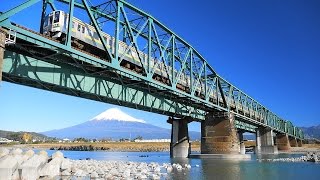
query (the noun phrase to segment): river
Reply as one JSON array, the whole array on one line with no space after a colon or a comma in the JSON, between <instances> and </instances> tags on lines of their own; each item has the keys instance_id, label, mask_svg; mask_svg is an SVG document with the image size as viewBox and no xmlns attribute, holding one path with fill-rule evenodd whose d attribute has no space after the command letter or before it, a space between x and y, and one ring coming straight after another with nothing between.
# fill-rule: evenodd
<instances>
[{"instance_id":1,"label":"river","mask_svg":"<svg viewBox=\"0 0 320 180\"><path fill-rule=\"evenodd\" d=\"M288 179L311 180L315 179L320 180L320 164L309 162L279 162L259 161L259 159L281 158L288 157L297 157L302 155L296 154L289 154L269 155L258 157L254 154L252 154L252 159L247 161L232 161L208 159L186 159L170 158L169 153L167 152L116 152L82 151L62 151L65 157L72 159L84 159L88 158L98 160L113 160L124 161L145 162L149 163L152 162L156 162L160 164L165 163L171 163L190 164L192 168L190 171L184 172L176 172L169 174L168 179L211 179L233 179L231 180L242 179L247 180L254 179L265 180ZM48 154L50 155L56 151L47 150Z\"/></svg>"}]
</instances>

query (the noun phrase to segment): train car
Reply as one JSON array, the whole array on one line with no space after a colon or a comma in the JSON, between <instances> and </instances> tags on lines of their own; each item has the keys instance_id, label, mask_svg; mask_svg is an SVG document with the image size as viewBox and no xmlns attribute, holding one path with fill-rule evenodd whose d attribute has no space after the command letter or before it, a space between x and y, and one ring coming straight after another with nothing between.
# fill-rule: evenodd
<instances>
[{"instance_id":1,"label":"train car","mask_svg":"<svg viewBox=\"0 0 320 180\"><path fill-rule=\"evenodd\" d=\"M72 24L72 29L71 33L72 39L74 43L78 48L82 49L91 53L90 51L95 52L97 48L103 51L104 49L99 37L94 27L88 24L83 22L75 17L73 17ZM53 38L61 40L66 37L69 15L63 11L52 11L46 18L43 26L44 34ZM138 54L134 48L127 50L128 46L123 41L119 41L119 54L125 57L123 59L133 65L139 66L141 69L141 64L138 55L139 54L145 65L148 61L148 55L140 51L139 50ZM183 73L180 76L180 81L176 87L181 90L188 91L190 86L190 78ZM163 78L168 80L168 76L165 69L165 65L160 61L156 67L155 73L158 75L157 81L158 80ZM115 39L108 34L104 32L102 32L104 39L107 44L107 46L113 54L115 51L114 45ZM198 96L204 95L204 83L200 82L196 89ZM157 61L156 59L152 58L150 62L150 66L153 67ZM172 71L172 66L167 66L168 73ZM177 75L177 71L175 69L173 74ZM104 54L102 53L96 53L99 54ZM211 94L214 96L214 93Z\"/></svg>"}]
</instances>

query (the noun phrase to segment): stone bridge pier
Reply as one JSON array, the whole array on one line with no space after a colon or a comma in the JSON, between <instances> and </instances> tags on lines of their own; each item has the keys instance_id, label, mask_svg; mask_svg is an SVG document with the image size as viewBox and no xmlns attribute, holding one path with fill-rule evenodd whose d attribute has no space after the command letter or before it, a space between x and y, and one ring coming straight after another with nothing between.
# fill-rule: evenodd
<instances>
[{"instance_id":1,"label":"stone bridge pier","mask_svg":"<svg viewBox=\"0 0 320 180\"><path fill-rule=\"evenodd\" d=\"M191 146L189 141L188 126L189 121L186 119L175 119L170 117L167 122L171 124L172 124L171 134L170 153L170 157L174 157L185 158L189 157L191 150Z\"/></svg>"},{"instance_id":2,"label":"stone bridge pier","mask_svg":"<svg viewBox=\"0 0 320 180\"><path fill-rule=\"evenodd\" d=\"M303 143L301 139L299 139L298 141L297 139L298 145L298 147L302 147Z\"/></svg>"},{"instance_id":3,"label":"stone bridge pier","mask_svg":"<svg viewBox=\"0 0 320 180\"><path fill-rule=\"evenodd\" d=\"M261 129L257 129L256 134L256 153L267 154L277 154L278 152L277 146L275 146L273 135L274 135L273 130L269 128L259 128Z\"/></svg>"},{"instance_id":4,"label":"stone bridge pier","mask_svg":"<svg viewBox=\"0 0 320 180\"><path fill-rule=\"evenodd\" d=\"M294 137L289 137L290 146L293 147L298 147L298 143L296 138Z\"/></svg>"},{"instance_id":5,"label":"stone bridge pier","mask_svg":"<svg viewBox=\"0 0 320 180\"><path fill-rule=\"evenodd\" d=\"M289 150L291 146L290 145L289 138L287 134L282 134L280 133L276 135L276 144L278 148L278 150Z\"/></svg>"},{"instance_id":6,"label":"stone bridge pier","mask_svg":"<svg viewBox=\"0 0 320 180\"><path fill-rule=\"evenodd\" d=\"M201 122L201 154L239 154L240 146L237 130L234 125L234 118L233 114L225 112L213 112L206 115L206 120Z\"/></svg>"}]
</instances>

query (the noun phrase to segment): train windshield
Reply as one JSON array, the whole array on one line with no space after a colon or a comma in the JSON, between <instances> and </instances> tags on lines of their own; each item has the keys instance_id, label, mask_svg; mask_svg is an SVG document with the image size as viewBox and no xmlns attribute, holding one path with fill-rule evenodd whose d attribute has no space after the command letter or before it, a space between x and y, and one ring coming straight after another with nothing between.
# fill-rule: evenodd
<instances>
[{"instance_id":1,"label":"train windshield","mask_svg":"<svg viewBox=\"0 0 320 180\"><path fill-rule=\"evenodd\" d=\"M59 22L60 12L61 11L56 11L55 14L54 19L54 23L55 23Z\"/></svg>"}]
</instances>

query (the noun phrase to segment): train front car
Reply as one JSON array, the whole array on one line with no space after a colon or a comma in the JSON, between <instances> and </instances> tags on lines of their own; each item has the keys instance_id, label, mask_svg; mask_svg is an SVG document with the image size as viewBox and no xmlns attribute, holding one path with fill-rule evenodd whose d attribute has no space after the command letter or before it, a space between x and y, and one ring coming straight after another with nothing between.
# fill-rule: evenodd
<instances>
[{"instance_id":1,"label":"train front car","mask_svg":"<svg viewBox=\"0 0 320 180\"><path fill-rule=\"evenodd\" d=\"M44 34L53 38L57 38L61 37L64 26L64 12L62 11L53 11L47 16L46 17L43 26L43 34Z\"/></svg>"}]
</instances>

